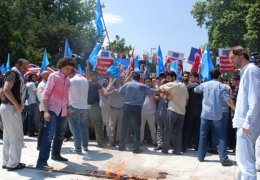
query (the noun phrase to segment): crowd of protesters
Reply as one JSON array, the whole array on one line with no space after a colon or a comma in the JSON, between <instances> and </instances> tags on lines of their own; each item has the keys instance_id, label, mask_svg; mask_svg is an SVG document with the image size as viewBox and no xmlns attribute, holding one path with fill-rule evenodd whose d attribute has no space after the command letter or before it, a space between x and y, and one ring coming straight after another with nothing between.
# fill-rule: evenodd
<instances>
[{"instance_id":1,"label":"crowd of protesters","mask_svg":"<svg viewBox=\"0 0 260 180\"><path fill-rule=\"evenodd\" d=\"M0 126L3 131L3 159L2 168L9 170L21 169L27 166L20 162L24 133L31 137L38 136L38 142L37 147L39 154L36 167L42 169L51 169L47 162L51 152L51 159L58 161L68 161L68 159L61 156L61 150L66 131L69 126L74 142L72 153L80 153L89 151L88 145L90 136L93 130L98 147L103 148L107 146L118 147L120 151L130 150L134 153L142 153L140 146L145 143L154 146L154 151L160 151L167 155L171 149L173 154L180 155L192 150L198 151L198 161L203 162L207 152L218 154L222 166L232 166L233 162L228 157L228 153L236 153L239 172L238 175L239 179L256 179L256 169L260 170L260 138L256 139L260 133L260 112L259 108L260 96L258 90L260 86L260 69L249 62L249 55L242 47L238 46L231 49L229 53L229 59L234 62L235 67L241 69L241 73L232 75L230 82L223 83L220 71L216 69L210 70L211 80L203 83L198 72L183 72L180 82L176 80L177 76L175 72L169 71L162 73L157 77L153 74L148 77L146 71L142 74L128 70L123 78L103 78L102 82L98 82L98 72L87 72L88 77L81 76L75 69L75 60L68 58L63 58L57 63L58 71L54 72L43 71L38 79L36 74L30 74L25 84L23 76L29 65L29 61L20 58L16 64L1 80L1 106L0 110L2 122ZM40 114L39 129L35 129L35 120L36 114Z\"/></svg>"}]
</instances>

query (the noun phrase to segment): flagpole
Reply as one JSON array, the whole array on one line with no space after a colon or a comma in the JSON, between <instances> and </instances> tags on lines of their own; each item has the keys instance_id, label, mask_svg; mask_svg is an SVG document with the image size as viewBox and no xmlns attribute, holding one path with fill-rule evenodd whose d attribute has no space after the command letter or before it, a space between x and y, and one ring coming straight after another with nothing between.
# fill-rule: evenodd
<instances>
[{"instance_id":1,"label":"flagpole","mask_svg":"<svg viewBox=\"0 0 260 180\"><path fill-rule=\"evenodd\" d=\"M100 0L98 0L100 7L102 18L105 29L108 40L109 44L109 48L110 46L110 40L106 26L103 16L103 13L101 5ZM103 42L102 41L102 43L103 43Z\"/></svg>"}]
</instances>

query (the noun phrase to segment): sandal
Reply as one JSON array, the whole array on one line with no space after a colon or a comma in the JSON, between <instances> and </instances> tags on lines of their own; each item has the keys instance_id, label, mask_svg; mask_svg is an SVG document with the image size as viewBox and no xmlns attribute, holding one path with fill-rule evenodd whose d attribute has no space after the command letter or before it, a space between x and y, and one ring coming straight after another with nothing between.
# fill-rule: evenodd
<instances>
[{"instance_id":1,"label":"sandal","mask_svg":"<svg viewBox=\"0 0 260 180\"><path fill-rule=\"evenodd\" d=\"M20 163L15 167L7 167L7 171L12 171L21 169L26 168L26 165L24 163Z\"/></svg>"}]
</instances>

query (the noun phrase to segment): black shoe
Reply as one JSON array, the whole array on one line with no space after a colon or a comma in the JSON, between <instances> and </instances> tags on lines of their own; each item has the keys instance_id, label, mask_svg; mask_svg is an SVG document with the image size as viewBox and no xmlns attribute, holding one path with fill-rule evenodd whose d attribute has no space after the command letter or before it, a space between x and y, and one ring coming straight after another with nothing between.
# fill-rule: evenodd
<instances>
[{"instance_id":1,"label":"black shoe","mask_svg":"<svg viewBox=\"0 0 260 180\"><path fill-rule=\"evenodd\" d=\"M133 153L136 154L142 153L144 151L141 149L137 150L133 150Z\"/></svg>"},{"instance_id":2,"label":"black shoe","mask_svg":"<svg viewBox=\"0 0 260 180\"><path fill-rule=\"evenodd\" d=\"M37 137L39 135L35 134L29 134L29 137Z\"/></svg>"},{"instance_id":3,"label":"black shoe","mask_svg":"<svg viewBox=\"0 0 260 180\"><path fill-rule=\"evenodd\" d=\"M38 169L45 170L51 170L54 168L50 166L46 163L47 164L40 165L36 165L37 170Z\"/></svg>"},{"instance_id":4,"label":"black shoe","mask_svg":"<svg viewBox=\"0 0 260 180\"><path fill-rule=\"evenodd\" d=\"M68 159L61 156L54 156L50 158L53 160L60 161L68 161Z\"/></svg>"},{"instance_id":5,"label":"black shoe","mask_svg":"<svg viewBox=\"0 0 260 180\"><path fill-rule=\"evenodd\" d=\"M119 147L119 151L125 151L127 149L124 147Z\"/></svg>"},{"instance_id":6,"label":"black shoe","mask_svg":"<svg viewBox=\"0 0 260 180\"><path fill-rule=\"evenodd\" d=\"M177 155L181 155L181 153L179 152L177 152L173 150L172 153Z\"/></svg>"},{"instance_id":7,"label":"black shoe","mask_svg":"<svg viewBox=\"0 0 260 180\"><path fill-rule=\"evenodd\" d=\"M161 146L157 146L157 147L153 149L156 151L158 151L163 149L163 147Z\"/></svg>"},{"instance_id":8,"label":"black shoe","mask_svg":"<svg viewBox=\"0 0 260 180\"><path fill-rule=\"evenodd\" d=\"M231 160L227 160L223 162L221 162L222 166L233 166L233 162Z\"/></svg>"},{"instance_id":9,"label":"black shoe","mask_svg":"<svg viewBox=\"0 0 260 180\"><path fill-rule=\"evenodd\" d=\"M197 159L200 161L198 162L203 162L205 160L203 159L199 159L201 158Z\"/></svg>"},{"instance_id":10,"label":"black shoe","mask_svg":"<svg viewBox=\"0 0 260 180\"><path fill-rule=\"evenodd\" d=\"M7 169L7 166L3 165L2 164L2 169Z\"/></svg>"},{"instance_id":11,"label":"black shoe","mask_svg":"<svg viewBox=\"0 0 260 180\"><path fill-rule=\"evenodd\" d=\"M6 167L7 171L12 171L21 169L26 168L26 165L22 163L20 163L15 167Z\"/></svg>"},{"instance_id":12,"label":"black shoe","mask_svg":"<svg viewBox=\"0 0 260 180\"><path fill-rule=\"evenodd\" d=\"M165 154L168 154L168 150L162 150L161 152Z\"/></svg>"}]
</instances>

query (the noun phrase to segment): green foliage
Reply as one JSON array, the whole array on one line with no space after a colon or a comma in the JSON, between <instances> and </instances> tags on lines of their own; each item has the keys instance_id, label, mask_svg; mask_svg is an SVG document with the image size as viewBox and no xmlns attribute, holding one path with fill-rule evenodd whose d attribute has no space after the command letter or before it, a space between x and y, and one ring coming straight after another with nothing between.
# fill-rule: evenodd
<instances>
[{"instance_id":1,"label":"green foliage","mask_svg":"<svg viewBox=\"0 0 260 180\"><path fill-rule=\"evenodd\" d=\"M260 8L259 0L202 0L195 3L191 12L192 16L196 19L197 25L201 27L204 25L208 29L209 43L210 48L213 52L213 55L217 55L217 49L231 47L237 45L241 45L245 47L251 51L256 51L260 53L259 46L260 48L260 19L259 21L260 13Z\"/></svg>"},{"instance_id":2,"label":"green foliage","mask_svg":"<svg viewBox=\"0 0 260 180\"><path fill-rule=\"evenodd\" d=\"M131 46L126 46L125 43L125 39L123 38L121 39L117 34L115 37L115 40L111 42L110 43L110 47L109 45L108 50L110 50L115 53L119 54L123 54L123 58L127 58L126 57L127 54L129 58L129 55L130 57L129 52L131 49L132 51L132 46L130 45Z\"/></svg>"},{"instance_id":3,"label":"green foliage","mask_svg":"<svg viewBox=\"0 0 260 180\"><path fill-rule=\"evenodd\" d=\"M94 24L93 26L95 0L25 0L27 1L19 0L8 1L4 0L0 0L0 59L6 59L8 52L11 52L11 61L12 65L19 57L27 58L32 63L41 65L44 48L47 49L49 59L51 64L55 65L57 60L63 56L65 39L69 40L71 48L74 54L82 55L84 56L88 54L95 45L98 39Z\"/></svg>"}]
</instances>

